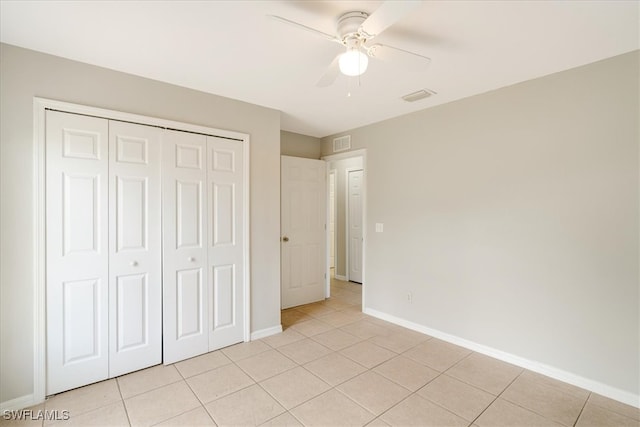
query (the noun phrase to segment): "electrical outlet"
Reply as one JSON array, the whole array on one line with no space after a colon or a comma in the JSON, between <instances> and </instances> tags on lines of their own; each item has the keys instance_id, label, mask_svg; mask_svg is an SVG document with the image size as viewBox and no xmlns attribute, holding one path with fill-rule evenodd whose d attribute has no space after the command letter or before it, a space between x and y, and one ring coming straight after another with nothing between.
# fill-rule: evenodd
<instances>
[{"instance_id":1,"label":"electrical outlet","mask_svg":"<svg viewBox=\"0 0 640 427\"><path fill-rule=\"evenodd\" d=\"M413 302L413 297L412 292L409 292L407 295L407 300L411 305Z\"/></svg>"}]
</instances>

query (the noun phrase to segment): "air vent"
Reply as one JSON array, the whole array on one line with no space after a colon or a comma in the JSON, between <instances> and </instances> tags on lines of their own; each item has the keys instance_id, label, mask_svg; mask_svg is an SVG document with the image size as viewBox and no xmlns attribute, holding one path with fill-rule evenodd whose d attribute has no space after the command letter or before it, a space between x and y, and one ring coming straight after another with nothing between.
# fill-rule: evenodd
<instances>
[{"instance_id":1,"label":"air vent","mask_svg":"<svg viewBox=\"0 0 640 427\"><path fill-rule=\"evenodd\" d=\"M341 137L335 138L333 140L333 152L337 152L349 150L351 147L351 137L350 135L346 135Z\"/></svg>"},{"instance_id":2,"label":"air vent","mask_svg":"<svg viewBox=\"0 0 640 427\"><path fill-rule=\"evenodd\" d=\"M407 102L414 102L431 96L436 94L436 92L427 89L423 89L407 95L406 95L401 98Z\"/></svg>"}]
</instances>

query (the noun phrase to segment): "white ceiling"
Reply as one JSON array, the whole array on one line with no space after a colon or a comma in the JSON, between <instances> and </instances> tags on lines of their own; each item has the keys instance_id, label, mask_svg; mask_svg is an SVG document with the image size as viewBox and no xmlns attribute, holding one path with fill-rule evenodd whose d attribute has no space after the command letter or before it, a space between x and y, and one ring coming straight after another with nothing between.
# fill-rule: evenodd
<instances>
[{"instance_id":1,"label":"white ceiling","mask_svg":"<svg viewBox=\"0 0 640 427\"><path fill-rule=\"evenodd\" d=\"M371 13L380 5L381 1L0 1L0 37L2 42L277 109L282 111L282 129L318 137L328 135L628 52L639 48L639 1L424 1L419 9L380 35L377 41L432 57L432 62L426 72L421 73L372 60L358 88L354 79L341 76L330 88L318 88L314 85L341 47L307 32L268 18L268 14L279 15L331 34L335 33L336 18L346 11L359 10ZM413 103L405 103L399 97L423 88L434 90L438 95ZM353 95L346 97L350 86Z\"/></svg>"}]
</instances>

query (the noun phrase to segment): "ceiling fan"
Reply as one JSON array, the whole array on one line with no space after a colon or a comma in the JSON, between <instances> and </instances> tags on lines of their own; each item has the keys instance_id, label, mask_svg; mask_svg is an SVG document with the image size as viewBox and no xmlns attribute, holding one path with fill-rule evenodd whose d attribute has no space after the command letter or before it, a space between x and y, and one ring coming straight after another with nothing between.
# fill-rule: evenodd
<instances>
[{"instance_id":1,"label":"ceiling fan","mask_svg":"<svg viewBox=\"0 0 640 427\"><path fill-rule=\"evenodd\" d=\"M421 6L421 1L407 1L389 0L382 3L380 7L371 14L360 11L353 11L342 14L337 21L337 35L329 34L279 16L269 15L275 19L313 33L326 39L344 46L345 51L337 55L321 78L317 81L316 86L321 87L331 86L340 72L347 76L360 76L367 70L369 57L397 63L409 67L421 67L430 63L431 59L425 56L399 48L379 43L370 44L371 40L414 10Z\"/></svg>"}]
</instances>

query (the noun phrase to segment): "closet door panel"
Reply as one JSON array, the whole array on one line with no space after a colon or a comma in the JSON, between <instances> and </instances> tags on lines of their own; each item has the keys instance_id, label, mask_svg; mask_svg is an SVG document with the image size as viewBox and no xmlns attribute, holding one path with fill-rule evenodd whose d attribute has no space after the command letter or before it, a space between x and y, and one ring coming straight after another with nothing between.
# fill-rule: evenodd
<instances>
[{"instance_id":1,"label":"closet door panel","mask_svg":"<svg viewBox=\"0 0 640 427\"><path fill-rule=\"evenodd\" d=\"M208 290L206 285L208 280L206 238L208 225L205 219L206 205L206 136L175 131L166 131L163 146L163 234L164 322L163 346L164 363L167 364L208 352L207 312Z\"/></svg>"},{"instance_id":2,"label":"closet door panel","mask_svg":"<svg viewBox=\"0 0 640 427\"><path fill-rule=\"evenodd\" d=\"M46 111L46 242L47 282L46 289L47 311L47 394L52 394L108 378L108 140L108 125L106 120L61 112Z\"/></svg>"},{"instance_id":3,"label":"closet door panel","mask_svg":"<svg viewBox=\"0 0 640 427\"><path fill-rule=\"evenodd\" d=\"M208 172L207 176L209 197L208 210L208 242L209 296L209 350L213 350L243 341L244 335L243 285L244 281L243 272L244 253L243 248L243 174L243 142L214 137L207 137L208 161Z\"/></svg>"},{"instance_id":4,"label":"closet door panel","mask_svg":"<svg viewBox=\"0 0 640 427\"><path fill-rule=\"evenodd\" d=\"M203 306L202 293L203 289L202 276L203 271L200 267L195 269L185 269L176 272L177 281L176 282L176 337L178 341L203 334L202 310Z\"/></svg>"},{"instance_id":5,"label":"closet door panel","mask_svg":"<svg viewBox=\"0 0 640 427\"><path fill-rule=\"evenodd\" d=\"M113 377L161 363L162 357L162 327L161 226L161 184L160 179L162 130L154 127L114 121L109 121L110 186L110 220L109 303L110 342L109 375Z\"/></svg>"}]
</instances>

